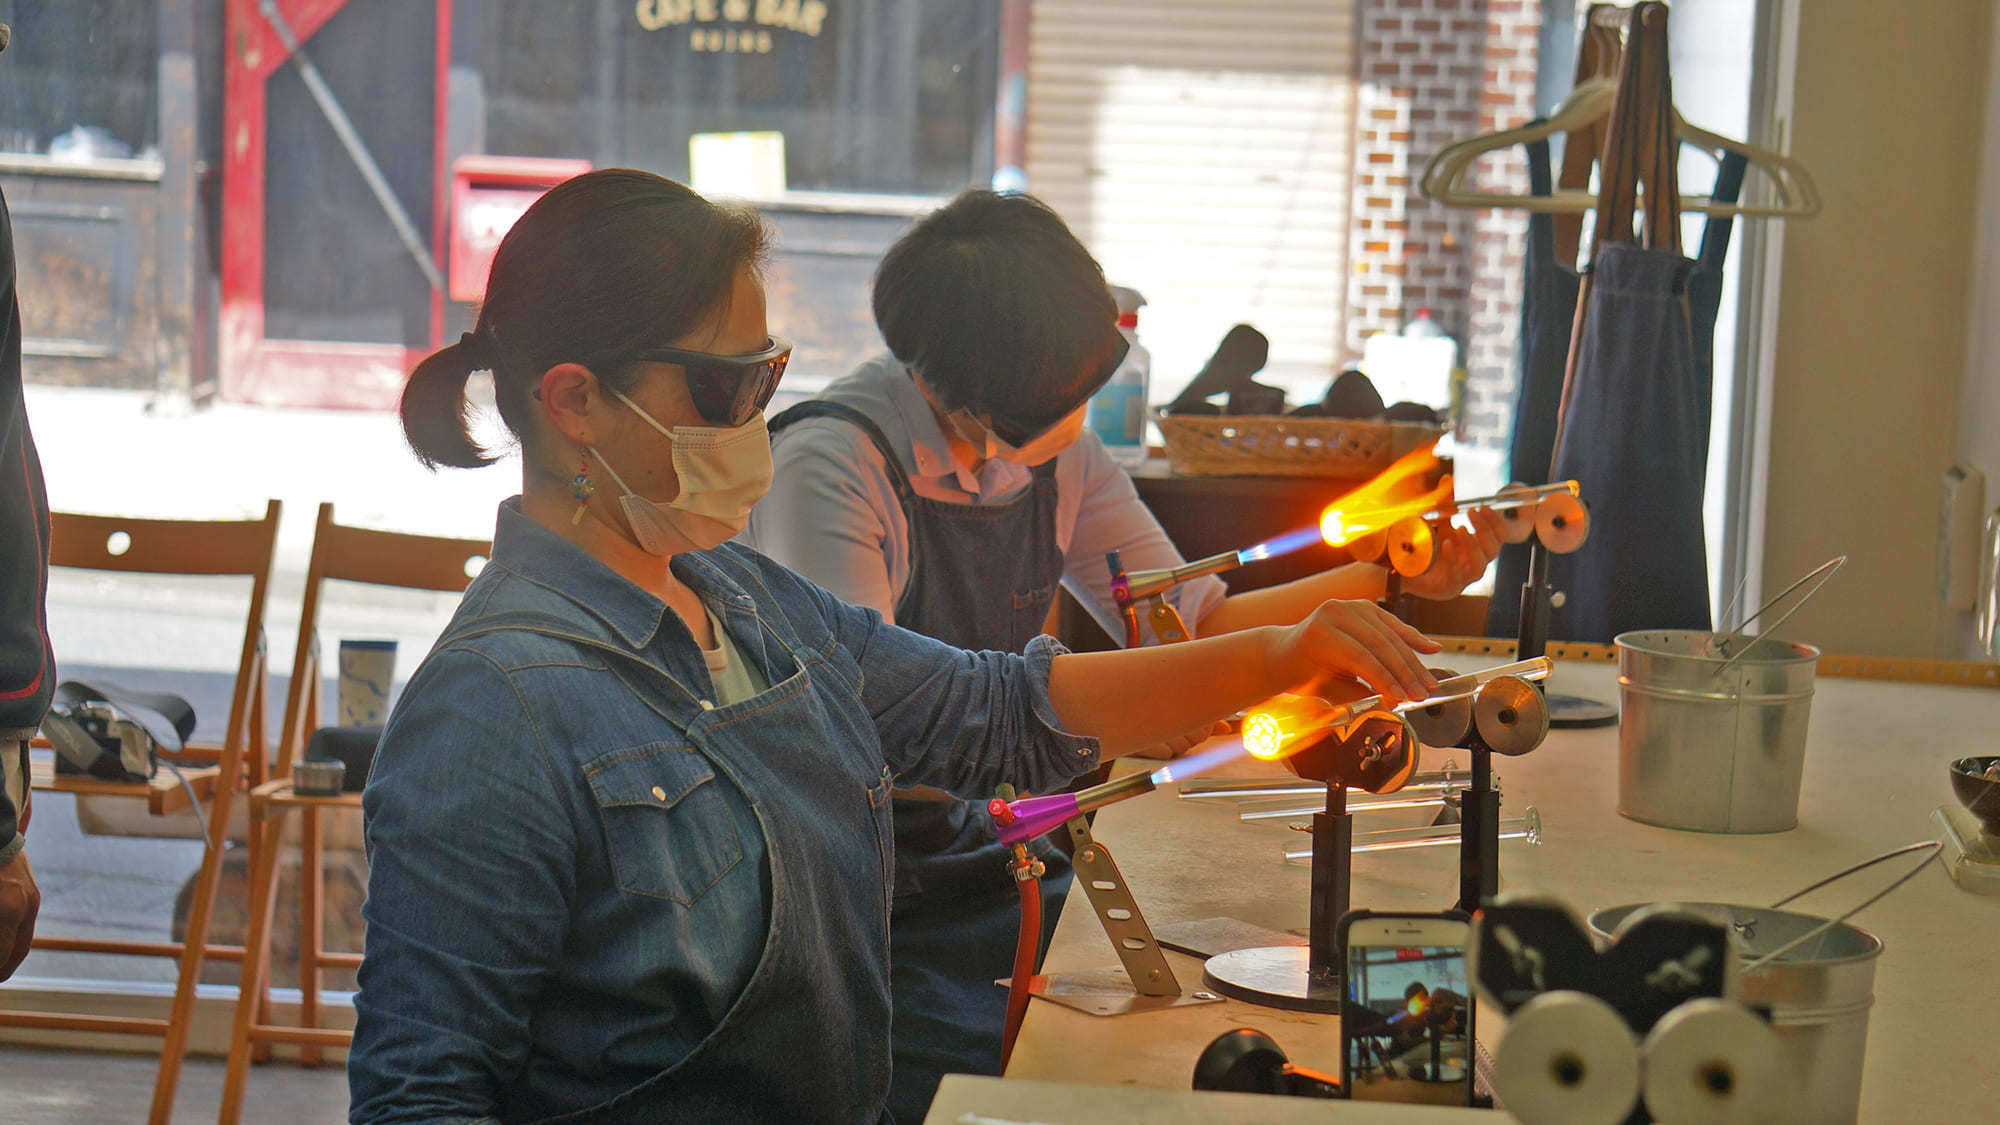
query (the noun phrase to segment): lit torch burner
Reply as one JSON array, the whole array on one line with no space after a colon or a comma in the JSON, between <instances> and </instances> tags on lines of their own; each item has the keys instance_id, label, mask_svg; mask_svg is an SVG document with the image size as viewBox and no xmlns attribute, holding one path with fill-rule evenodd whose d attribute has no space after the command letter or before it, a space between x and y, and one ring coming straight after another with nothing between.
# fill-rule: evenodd
<instances>
[{"instance_id":1,"label":"lit torch burner","mask_svg":"<svg viewBox=\"0 0 2000 1125\"><path fill-rule=\"evenodd\" d=\"M1075 792L1007 800L996 797L987 804L1002 843L1017 845L1057 828L1070 819L1113 803L1153 791L1160 784L1184 779L1248 755L1267 760L1289 756L1321 744L1327 732L1339 732L1344 739L1365 724L1400 713L1470 696L1489 681L1508 676L1531 680L1546 678L1553 662L1543 656L1445 679L1433 696L1384 709L1381 695L1372 695L1340 704L1308 696L1282 695L1245 716L1242 737L1164 765L1149 773L1135 773ZM1406 744L1402 751L1410 756L1409 768L1397 771L1405 781L1414 767L1414 745ZM1378 793L1390 790L1365 786Z\"/></svg>"},{"instance_id":2,"label":"lit torch burner","mask_svg":"<svg viewBox=\"0 0 2000 1125\"><path fill-rule=\"evenodd\" d=\"M1458 500L1453 497L1454 480L1427 445L1402 456L1374 478L1347 493L1325 509L1316 527L1297 528L1242 550L1227 551L1173 567L1127 572L1117 551L1107 553L1112 597L1124 619L1126 648L1141 645L1140 605L1146 603L1146 615L1163 644L1186 640L1190 633L1178 612L1163 596L1172 588L1198 577L1222 574L1243 565L1283 556L1319 543L1346 548L1358 562L1385 562L1396 574L1411 578L1428 570L1436 555L1434 525L1470 510L1487 509L1502 516L1502 537L1516 544L1538 534L1550 549L1563 554L1580 546L1587 531L1587 514L1577 498L1581 489L1575 480L1540 486L1513 485L1494 495Z\"/></svg>"},{"instance_id":3,"label":"lit torch burner","mask_svg":"<svg viewBox=\"0 0 2000 1125\"><path fill-rule=\"evenodd\" d=\"M1406 713L1473 696L1487 682L1510 676L1525 680L1542 680L1550 674L1554 665L1548 657L1540 657L1498 666L1441 680L1432 696L1384 709L1382 695L1370 695L1336 705L1313 697L1281 696L1245 716L1243 724L1245 748L1250 755L1268 760L1290 756L1310 740L1329 731L1337 731L1368 714L1384 711Z\"/></svg>"}]
</instances>

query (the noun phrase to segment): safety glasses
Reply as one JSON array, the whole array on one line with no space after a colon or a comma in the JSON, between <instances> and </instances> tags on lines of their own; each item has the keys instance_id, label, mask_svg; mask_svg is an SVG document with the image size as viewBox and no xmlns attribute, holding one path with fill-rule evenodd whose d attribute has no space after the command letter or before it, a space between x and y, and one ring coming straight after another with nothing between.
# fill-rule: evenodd
<instances>
[{"instance_id":1,"label":"safety glasses","mask_svg":"<svg viewBox=\"0 0 2000 1125\"><path fill-rule=\"evenodd\" d=\"M988 412L985 423L999 439L1018 449L1029 444L1059 424L1109 382L1127 356L1130 346L1129 340L1120 332L1108 361L1085 380L1063 396L1068 403L1058 411L1037 415L1017 415L1000 412Z\"/></svg>"},{"instance_id":2,"label":"safety glasses","mask_svg":"<svg viewBox=\"0 0 2000 1125\"><path fill-rule=\"evenodd\" d=\"M744 424L770 401L790 359L793 342L773 336L762 351L739 355L722 355L669 347L653 348L633 357L635 362L657 362L678 365L684 369L686 386L693 404L703 421L715 427L736 427Z\"/></svg>"}]
</instances>

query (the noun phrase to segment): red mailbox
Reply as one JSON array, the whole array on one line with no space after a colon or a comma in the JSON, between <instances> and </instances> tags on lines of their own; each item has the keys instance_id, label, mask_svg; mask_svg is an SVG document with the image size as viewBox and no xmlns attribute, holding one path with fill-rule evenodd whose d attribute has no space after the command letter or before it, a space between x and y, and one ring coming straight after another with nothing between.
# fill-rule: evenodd
<instances>
[{"instance_id":1,"label":"red mailbox","mask_svg":"<svg viewBox=\"0 0 2000 1125\"><path fill-rule=\"evenodd\" d=\"M448 291L452 300L468 302L482 300L493 257L502 239L526 208L552 186L592 169L589 161L471 154L454 161Z\"/></svg>"}]
</instances>

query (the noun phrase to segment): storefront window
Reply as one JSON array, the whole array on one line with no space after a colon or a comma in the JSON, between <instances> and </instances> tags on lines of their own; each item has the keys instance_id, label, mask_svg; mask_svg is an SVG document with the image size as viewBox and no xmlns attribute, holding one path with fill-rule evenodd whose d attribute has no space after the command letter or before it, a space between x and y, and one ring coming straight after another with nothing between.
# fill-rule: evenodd
<instances>
[{"instance_id":1,"label":"storefront window","mask_svg":"<svg viewBox=\"0 0 2000 1125\"><path fill-rule=\"evenodd\" d=\"M457 303L438 324L422 259L438 244L432 204L463 157L563 159L657 171L712 195L749 197L765 208L779 234L769 277L775 317L805 342L793 365L794 386L808 386L844 370L877 346L864 292L872 266L918 206L989 178L998 47L997 6L980 0L609 0L553 7L538 0L458 0L450 9L448 74L438 74L437 9L390 0L348 0L303 45L331 96L318 98L291 64L268 76L261 301L264 339L424 349L470 325L475 302ZM272 372L252 397L287 400L283 372ZM366 158L341 141L335 116L345 117ZM410 235L398 234L392 208L406 215ZM437 133L439 94L445 98L445 134Z\"/></svg>"},{"instance_id":2,"label":"storefront window","mask_svg":"<svg viewBox=\"0 0 2000 1125\"><path fill-rule=\"evenodd\" d=\"M582 158L603 165L632 165L685 181L702 176L689 157L691 137L721 133L776 134L782 149L782 191L945 195L985 176L990 162L990 124L997 50L996 5L977 0L613 0L566 8L560 20L539 0L475 0L456 9L454 61L470 81L484 151L507 155Z\"/></svg>"},{"instance_id":3,"label":"storefront window","mask_svg":"<svg viewBox=\"0 0 2000 1125\"><path fill-rule=\"evenodd\" d=\"M61 2L0 0L0 23L9 24L13 34L0 79L0 153L45 156L70 164L109 158L151 158L157 156L157 0L65 0Z\"/></svg>"}]
</instances>

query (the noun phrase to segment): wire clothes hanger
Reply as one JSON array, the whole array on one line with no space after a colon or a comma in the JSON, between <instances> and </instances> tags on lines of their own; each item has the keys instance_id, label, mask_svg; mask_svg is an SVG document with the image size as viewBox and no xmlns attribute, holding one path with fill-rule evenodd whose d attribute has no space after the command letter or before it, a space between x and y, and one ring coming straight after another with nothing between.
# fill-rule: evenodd
<instances>
[{"instance_id":1,"label":"wire clothes hanger","mask_svg":"<svg viewBox=\"0 0 2000 1125\"><path fill-rule=\"evenodd\" d=\"M1580 214L1596 207L1597 194L1587 189L1588 161L1602 150L1604 120L1611 114L1617 95L1616 74L1622 50L1617 29L1629 12L1610 3L1591 6L1579 50L1578 84L1560 106L1543 122L1464 139L1446 146L1431 158L1419 182L1426 197L1450 206L1515 209L1560 214ZM1678 142L1717 156L1734 151L1764 173L1774 200L1719 203L1707 196L1682 196L1679 210L1717 216L1808 218L1820 212L1822 201L1804 165L1787 155L1708 131L1686 121L1677 111L1672 115ZM1483 155L1561 134L1568 134L1562 173L1555 191L1544 196L1474 190L1469 184L1475 162Z\"/></svg>"}]
</instances>

